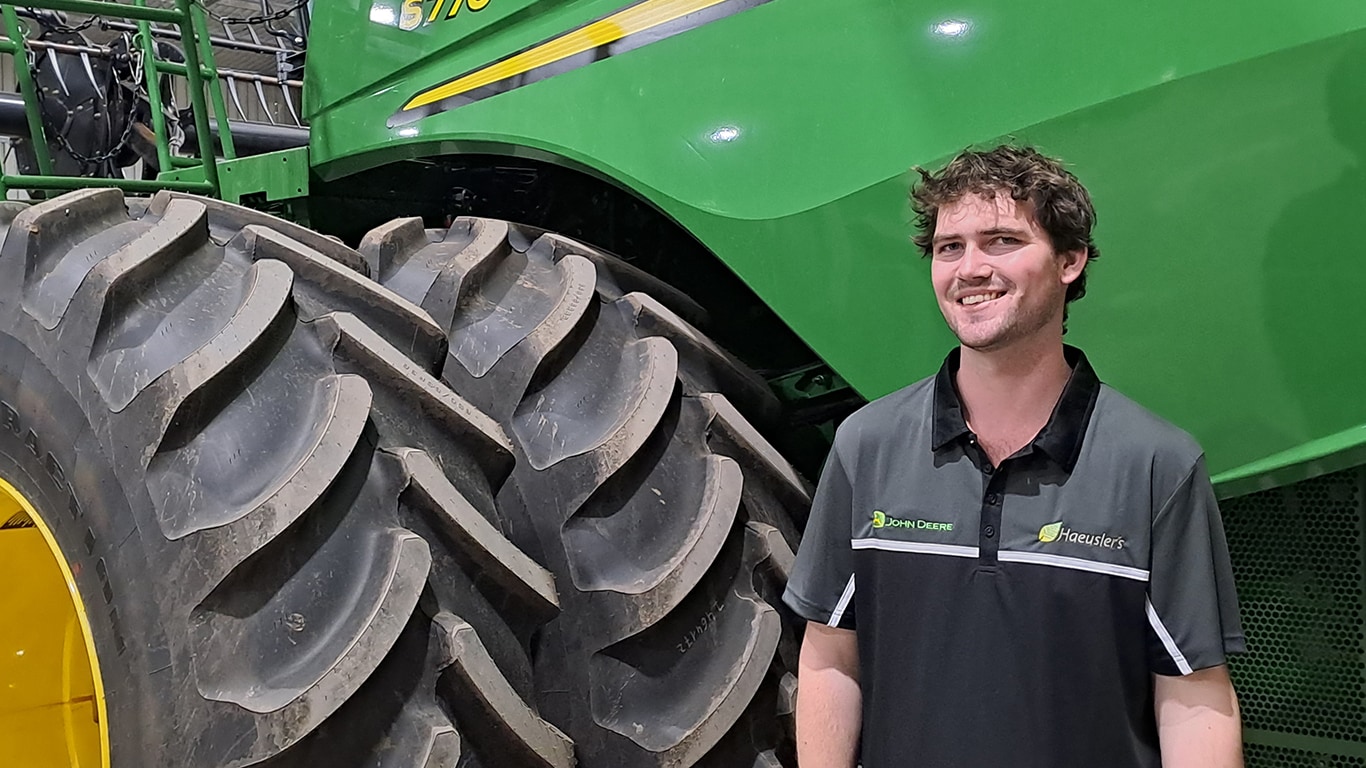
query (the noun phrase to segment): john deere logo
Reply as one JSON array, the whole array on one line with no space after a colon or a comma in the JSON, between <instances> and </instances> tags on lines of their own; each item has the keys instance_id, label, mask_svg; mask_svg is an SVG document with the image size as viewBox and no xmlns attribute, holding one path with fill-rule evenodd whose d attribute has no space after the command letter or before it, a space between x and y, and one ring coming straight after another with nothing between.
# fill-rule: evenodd
<instances>
[{"instance_id":1,"label":"john deere logo","mask_svg":"<svg viewBox=\"0 0 1366 768\"><path fill-rule=\"evenodd\" d=\"M920 519L906 519L890 516L879 510L873 510L872 515L872 528L901 528L918 530L951 532L954 527L954 523L931 521Z\"/></svg>"},{"instance_id":2,"label":"john deere logo","mask_svg":"<svg viewBox=\"0 0 1366 768\"><path fill-rule=\"evenodd\" d=\"M1126 545L1125 539L1105 533L1088 533L1076 531L1063 525L1062 520L1040 527L1038 535L1038 540L1043 543L1050 543L1061 541L1108 549L1119 550L1124 549Z\"/></svg>"}]
</instances>

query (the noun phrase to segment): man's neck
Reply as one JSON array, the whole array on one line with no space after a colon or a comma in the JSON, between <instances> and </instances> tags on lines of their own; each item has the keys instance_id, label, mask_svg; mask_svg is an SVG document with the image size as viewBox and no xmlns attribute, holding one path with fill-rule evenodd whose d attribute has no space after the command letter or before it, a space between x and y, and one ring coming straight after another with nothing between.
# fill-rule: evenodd
<instances>
[{"instance_id":1,"label":"man's neck","mask_svg":"<svg viewBox=\"0 0 1366 768\"><path fill-rule=\"evenodd\" d=\"M962 348L956 382L966 418L993 463L997 464L1030 442L1047 423L1071 374L1059 335L1029 343L1017 343L1006 349L984 351Z\"/></svg>"}]
</instances>

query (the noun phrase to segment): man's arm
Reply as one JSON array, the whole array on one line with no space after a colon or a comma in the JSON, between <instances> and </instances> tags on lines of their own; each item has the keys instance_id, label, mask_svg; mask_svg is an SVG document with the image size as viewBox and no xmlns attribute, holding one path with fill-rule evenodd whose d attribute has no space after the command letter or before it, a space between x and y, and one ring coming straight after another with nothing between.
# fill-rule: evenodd
<instances>
[{"instance_id":1,"label":"man's arm","mask_svg":"<svg viewBox=\"0 0 1366 768\"><path fill-rule=\"evenodd\" d=\"M861 696L858 667L858 653L855 631L830 627L818 622L808 622L800 656L796 716L799 765L803 768L853 768L856 764L861 722Z\"/></svg>"},{"instance_id":2,"label":"man's arm","mask_svg":"<svg viewBox=\"0 0 1366 768\"><path fill-rule=\"evenodd\" d=\"M1228 547L1217 502L1204 459L1200 455L1153 519L1149 595L1146 611L1149 623L1150 670L1155 673L1154 702L1164 768L1242 768L1241 725L1237 699L1226 666L1228 656L1245 648ZM1170 473L1178 464L1166 467Z\"/></svg>"},{"instance_id":3,"label":"man's arm","mask_svg":"<svg viewBox=\"0 0 1366 768\"><path fill-rule=\"evenodd\" d=\"M1159 735L1163 768L1243 768L1240 714L1237 699L1226 667L1222 665L1196 671L1184 676L1155 675L1155 711Z\"/></svg>"}]
</instances>

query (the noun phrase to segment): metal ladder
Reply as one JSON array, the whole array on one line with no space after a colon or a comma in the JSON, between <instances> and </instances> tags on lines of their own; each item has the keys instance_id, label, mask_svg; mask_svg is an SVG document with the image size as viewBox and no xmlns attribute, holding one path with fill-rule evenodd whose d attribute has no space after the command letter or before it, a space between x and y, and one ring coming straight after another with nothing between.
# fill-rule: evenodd
<instances>
[{"instance_id":1,"label":"metal ladder","mask_svg":"<svg viewBox=\"0 0 1366 768\"><path fill-rule=\"evenodd\" d=\"M29 64L28 51L57 45L26 39L14 4L0 4L6 38L0 40L0 52L12 55L39 174L0 174L0 200L12 189L64 191L92 187L112 187L135 193L150 193L164 189L218 196L220 184L207 104L211 98L223 159L230 160L236 157L223 98L204 9L195 0L174 0L175 8L148 8L145 0L135 0L132 6L99 0L25 0L22 7L127 19L136 23L136 38L143 60L143 71L152 117L159 167L164 171L185 168L202 168L204 181L183 181L55 176L42 118L41 101ZM194 117L199 158L181 157L171 155L161 89L161 75L174 75L186 78ZM157 58L152 23L168 24L178 29L186 63L182 64Z\"/></svg>"}]
</instances>

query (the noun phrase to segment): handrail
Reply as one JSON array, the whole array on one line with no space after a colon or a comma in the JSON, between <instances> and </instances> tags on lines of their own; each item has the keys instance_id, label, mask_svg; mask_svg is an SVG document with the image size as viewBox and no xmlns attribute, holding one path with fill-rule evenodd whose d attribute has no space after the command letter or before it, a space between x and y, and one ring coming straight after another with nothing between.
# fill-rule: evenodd
<instances>
[{"instance_id":1,"label":"handrail","mask_svg":"<svg viewBox=\"0 0 1366 768\"><path fill-rule=\"evenodd\" d=\"M197 36L193 26L196 20L189 12L190 0L176 0L176 8L181 15L182 47L186 62L187 74L190 84L189 93L197 131L200 157L204 160L205 178L213 187L216 192L219 188L217 168L209 126L207 107L203 86ZM154 59L150 67L144 64L144 70L150 77L159 72ZM146 0L134 0L141 6Z\"/></svg>"},{"instance_id":2,"label":"handrail","mask_svg":"<svg viewBox=\"0 0 1366 768\"><path fill-rule=\"evenodd\" d=\"M172 168L169 141L163 141L162 137L169 137L167 129L160 86L161 78L154 72L153 76L147 78L148 101L152 114L153 126L159 169L168 169ZM143 53L144 68L150 62L156 62L156 44L150 30L150 22L143 20L136 20L139 40ZM137 0L139 7L143 4L142 0Z\"/></svg>"},{"instance_id":3,"label":"handrail","mask_svg":"<svg viewBox=\"0 0 1366 768\"><path fill-rule=\"evenodd\" d=\"M193 41L186 48L196 47L208 67L205 71L213 86L209 90L213 105L214 118L218 125L220 142L224 158L230 160L237 157L230 131L227 126L228 116L221 89L218 84L212 47L209 41L207 16L202 5L191 0L177 0L192 20L192 29L195 29ZM198 27L204 30L203 36L198 33ZM187 60L191 60L187 52Z\"/></svg>"},{"instance_id":4,"label":"handrail","mask_svg":"<svg viewBox=\"0 0 1366 768\"><path fill-rule=\"evenodd\" d=\"M14 6L5 4L0 6L0 11L10 44L8 52L12 55L16 77L21 95L25 101L27 119L36 163L41 174L49 176L52 172L52 163L41 120L41 100L29 68L22 31ZM0 191L7 195L8 186L0 175Z\"/></svg>"},{"instance_id":5,"label":"handrail","mask_svg":"<svg viewBox=\"0 0 1366 768\"><path fill-rule=\"evenodd\" d=\"M214 194L217 190L211 182L169 181L154 181L134 179L59 176L5 175L6 183L15 188L62 191L92 187L113 187L132 192L155 192L163 189L203 194Z\"/></svg>"},{"instance_id":6,"label":"handrail","mask_svg":"<svg viewBox=\"0 0 1366 768\"><path fill-rule=\"evenodd\" d=\"M136 20L171 23L181 25L187 17L181 9L173 10L169 9L147 8L141 5L132 7L117 3L98 0L26 0L22 5L27 7L61 11L99 16L112 16Z\"/></svg>"}]
</instances>

